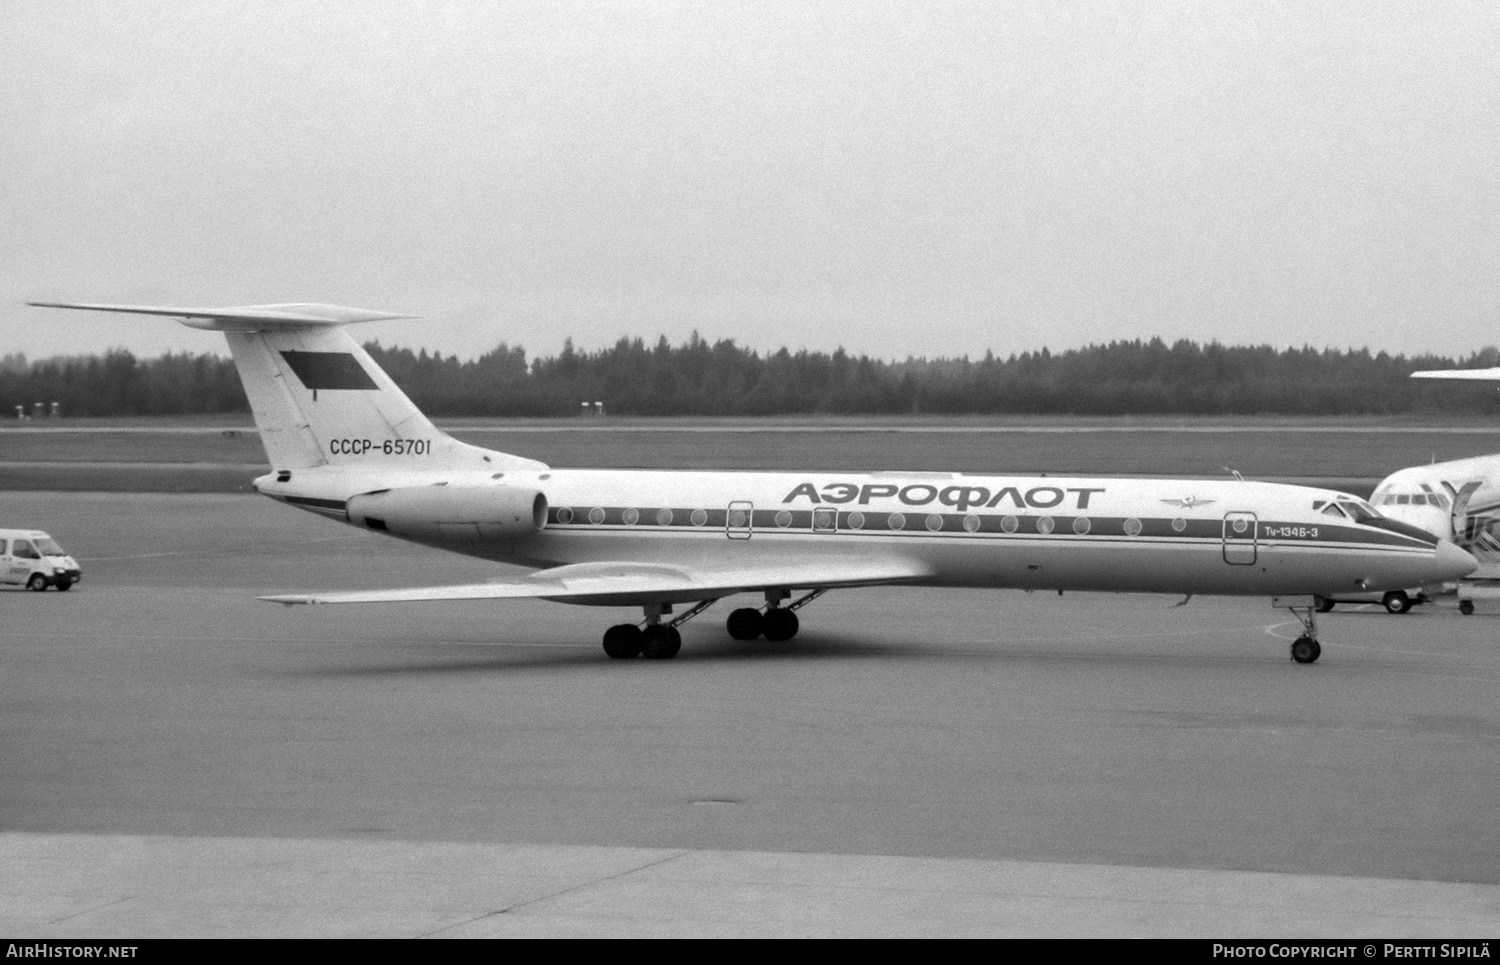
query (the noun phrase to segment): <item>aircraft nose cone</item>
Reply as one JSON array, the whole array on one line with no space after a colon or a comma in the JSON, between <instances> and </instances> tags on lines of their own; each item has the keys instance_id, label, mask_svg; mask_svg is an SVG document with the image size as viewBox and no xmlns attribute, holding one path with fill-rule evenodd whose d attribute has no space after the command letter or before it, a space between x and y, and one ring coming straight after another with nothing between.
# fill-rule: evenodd
<instances>
[{"instance_id":1,"label":"aircraft nose cone","mask_svg":"<svg viewBox=\"0 0 1500 965\"><path fill-rule=\"evenodd\" d=\"M1458 579L1474 571L1479 565L1478 561L1469 553L1447 540L1441 540L1437 545L1434 558L1434 582Z\"/></svg>"}]
</instances>

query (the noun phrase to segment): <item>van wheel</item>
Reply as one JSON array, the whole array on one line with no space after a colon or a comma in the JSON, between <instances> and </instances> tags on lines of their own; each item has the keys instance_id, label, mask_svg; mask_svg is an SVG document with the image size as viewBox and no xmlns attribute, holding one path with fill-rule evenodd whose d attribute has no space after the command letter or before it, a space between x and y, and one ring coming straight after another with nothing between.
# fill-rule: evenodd
<instances>
[{"instance_id":1,"label":"van wheel","mask_svg":"<svg viewBox=\"0 0 1500 965\"><path fill-rule=\"evenodd\" d=\"M1398 590L1389 592L1384 595L1382 602L1385 608L1392 614L1399 614L1407 612L1412 606L1411 602L1406 593Z\"/></svg>"},{"instance_id":2,"label":"van wheel","mask_svg":"<svg viewBox=\"0 0 1500 965\"><path fill-rule=\"evenodd\" d=\"M57 588L61 593L69 590L73 584L72 581L64 580L56 584Z\"/></svg>"},{"instance_id":3,"label":"van wheel","mask_svg":"<svg viewBox=\"0 0 1500 965\"><path fill-rule=\"evenodd\" d=\"M1336 605L1334 600L1319 596L1315 598L1315 608L1316 612L1324 613L1332 611Z\"/></svg>"},{"instance_id":4,"label":"van wheel","mask_svg":"<svg viewBox=\"0 0 1500 965\"><path fill-rule=\"evenodd\" d=\"M33 574L27 582L28 589L39 592L45 591L48 585L47 579L41 574Z\"/></svg>"}]
</instances>

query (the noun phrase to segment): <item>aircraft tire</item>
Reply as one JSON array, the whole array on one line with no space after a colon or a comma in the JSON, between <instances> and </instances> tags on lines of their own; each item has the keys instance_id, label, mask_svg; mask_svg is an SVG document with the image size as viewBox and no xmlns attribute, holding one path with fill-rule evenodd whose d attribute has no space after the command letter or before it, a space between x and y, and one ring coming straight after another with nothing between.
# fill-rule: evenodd
<instances>
[{"instance_id":1,"label":"aircraft tire","mask_svg":"<svg viewBox=\"0 0 1500 965\"><path fill-rule=\"evenodd\" d=\"M643 644L642 631L633 624L620 624L610 628L604 634L603 647L606 654L613 659L630 659L641 654Z\"/></svg>"},{"instance_id":2,"label":"aircraft tire","mask_svg":"<svg viewBox=\"0 0 1500 965\"><path fill-rule=\"evenodd\" d=\"M794 638L798 631L800 622L793 611L782 608L774 608L766 611L762 616L762 630L766 639L770 641L788 641Z\"/></svg>"},{"instance_id":3,"label":"aircraft tire","mask_svg":"<svg viewBox=\"0 0 1500 965\"><path fill-rule=\"evenodd\" d=\"M1388 592L1383 597L1382 604L1391 614L1401 614L1410 610L1412 603L1404 591L1397 590Z\"/></svg>"},{"instance_id":4,"label":"aircraft tire","mask_svg":"<svg viewBox=\"0 0 1500 965\"><path fill-rule=\"evenodd\" d=\"M28 590L39 592L45 591L48 586L48 580L41 574L33 574L27 583Z\"/></svg>"},{"instance_id":5,"label":"aircraft tire","mask_svg":"<svg viewBox=\"0 0 1500 965\"><path fill-rule=\"evenodd\" d=\"M1472 601L1464 600L1459 603L1459 610L1462 615L1472 615L1474 611L1474 606Z\"/></svg>"},{"instance_id":6,"label":"aircraft tire","mask_svg":"<svg viewBox=\"0 0 1500 965\"><path fill-rule=\"evenodd\" d=\"M726 628L732 639L745 641L757 639L762 635L763 623L761 612L754 608L745 607L737 609L731 612L726 621Z\"/></svg>"},{"instance_id":7,"label":"aircraft tire","mask_svg":"<svg viewBox=\"0 0 1500 965\"><path fill-rule=\"evenodd\" d=\"M1321 654L1321 645L1317 640L1309 636L1303 635L1294 640L1290 647L1292 659L1297 663L1308 664L1315 662Z\"/></svg>"},{"instance_id":8,"label":"aircraft tire","mask_svg":"<svg viewBox=\"0 0 1500 965\"><path fill-rule=\"evenodd\" d=\"M659 624L652 626L648 626L641 634L641 653L646 659L663 660L674 658L681 649L681 635L675 628Z\"/></svg>"},{"instance_id":9,"label":"aircraft tire","mask_svg":"<svg viewBox=\"0 0 1500 965\"><path fill-rule=\"evenodd\" d=\"M1316 598L1315 611L1321 613L1326 613L1332 611L1335 606L1335 601L1331 599L1320 596Z\"/></svg>"}]
</instances>

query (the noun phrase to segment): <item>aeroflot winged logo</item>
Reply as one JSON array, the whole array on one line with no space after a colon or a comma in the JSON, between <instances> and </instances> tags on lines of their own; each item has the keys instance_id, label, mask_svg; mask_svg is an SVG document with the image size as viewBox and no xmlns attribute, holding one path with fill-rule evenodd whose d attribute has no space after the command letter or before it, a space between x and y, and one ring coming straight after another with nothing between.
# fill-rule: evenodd
<instances>
[{"instance_id":1,"label":"aeroflot winged logo","mask_svg":"<svg viewBox=\"0 0 1500 965\"><path fill-rule=\"evenodd\" d=\"M308 390L378 390L378 386L350 353L285 350L280 353L301 382Z\"/></svg>"},{"instance_id":2,"label":"aeroflot winged logo","mask_svg":"<svg viewBox=\"0 0 1500 965\"><path fill-rule=\"evenodd\" d=\"M883 483L858 485L840 482L824 484L821 491L811 482L804 482L793 489L781 502L789 504L802 497L813 503L845 504L857 501L859 505L867 505L873 499L897 498L906 505L921 506L936 502L962 511L972 508L996 508L1004 504L1019 508L1051 509L1063 504L1072 493L1076 509L1088 509L1092 494L1106 492L1104 487L1086 488L1039 486L1022 490L1016 487L1005 487L995 491L983 486L957 485L944 487L923 483L901 486Z\"/></svg>"},{"instance_id":3,"label":"aeroflot winged logo","mask_svg":"<svg viewBox=\"0 0 1500 965\"><path fill-rule=\"evenodd\" d=\"M1186 509L1190 509L1200 505L1210 505L1217 500L1197 498L1194 494L1181 499L1167 498L1160 500L1165 504L1177 506Z\"/></svg>"}]
</instances>

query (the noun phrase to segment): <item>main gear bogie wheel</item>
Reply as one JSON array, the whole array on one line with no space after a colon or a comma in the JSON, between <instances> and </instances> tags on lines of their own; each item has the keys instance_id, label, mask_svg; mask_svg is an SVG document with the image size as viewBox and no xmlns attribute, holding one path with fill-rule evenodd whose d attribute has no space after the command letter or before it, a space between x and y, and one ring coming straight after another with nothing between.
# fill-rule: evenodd
<instances>
[{"instance_id":1,"label":"main gear bogie wheel","mask_svg":"<svg viewBox=\"0 0 1500 965\"><path fill-rule=\"evenodd\" d=\"M784 608L774 608L766 611L762 616L762 633L768 641L788 641L794 638L798 631L800 621L792 610Z\"/></svg>"},{"instance_id":2,"label":"main gear bogie wheel","mask_svg":"<svg viewBox=\"0 0 1500 965\"><path fill-rule=\"evenodd\" d=\"M640 628L633 624L621 624L612 627L604 634L603 647L606 654L612 659L631 659L641 654L643 646L643 634Z\"/></svg>"},{"instance_id":3,"label":"main gear bogie wheel","mask_svg":"<svg viewBox=\"0 0 1500 965\"><path fill-rule=\"evenodd\" d=\"M676 656L681 648L681 634L673 627L661 623L646 627L641 636L641 653L646 659L661 660L670 659Z\"/></svg>"},{"instance_id":4,"label":"main gear bogie wheel","mask_svg":"<svg viewBox=\"0 0 1500 965\"><path fill-rule=\"evenodd\" d=\"M747 607L734 610L730 613L726 624L729 635L736 640L753 640L759 638L763 631L763 621L761 613L758 609Z\"/></svg>"}]
</instances>

